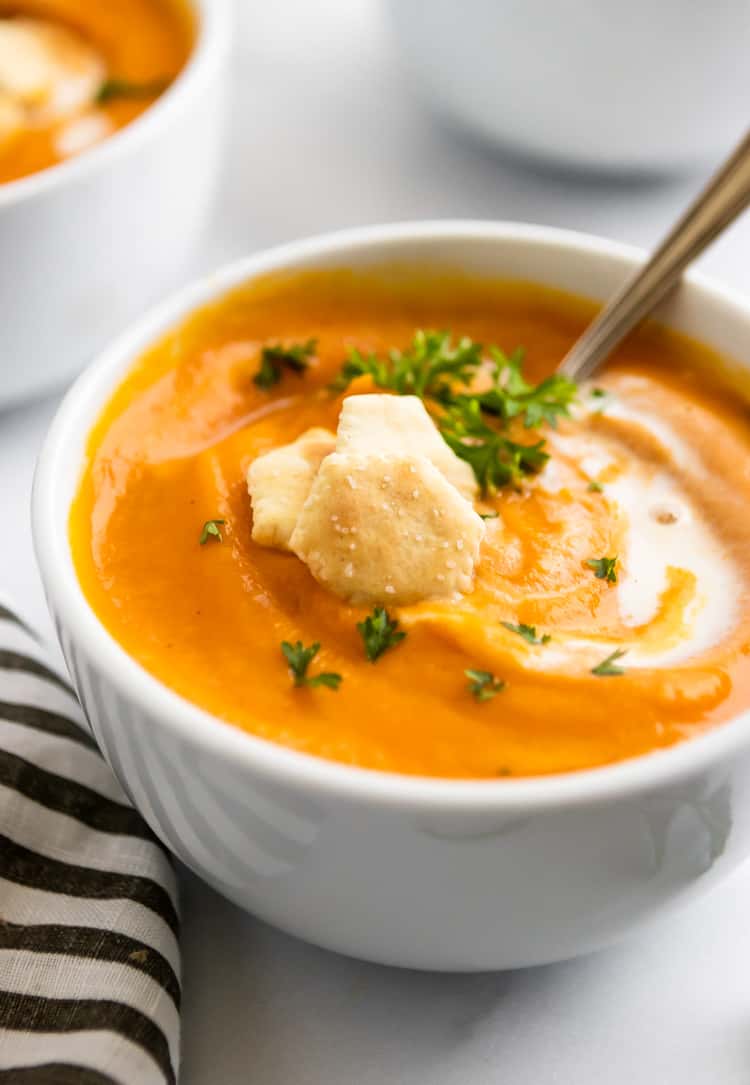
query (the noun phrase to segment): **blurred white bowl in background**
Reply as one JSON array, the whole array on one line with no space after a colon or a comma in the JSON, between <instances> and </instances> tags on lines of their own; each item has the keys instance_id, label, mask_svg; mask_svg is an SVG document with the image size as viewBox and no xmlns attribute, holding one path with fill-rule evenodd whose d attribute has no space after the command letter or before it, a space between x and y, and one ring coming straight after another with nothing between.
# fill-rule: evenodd
<instances>
[{"instance_id":1,"label":"blurred white bowl in background","mask_svg":"<svg viewBox=\"0 0 750 1085\"><path fill-rule=\"evenodd\" d=\"M140 117L100 145L64 163L0 187L0 408L58 385L82 368L114 332L125 326L164 290L190 275L189 257L204 225L220 163L222 128L222 94L230 36L231 13L227 0L190 0L197 19L196 41L190 59L170 89Z\"/></svg>"},{"instance_id":2,"label":"blurred white bowl in background","mask_svg":"<svg viewBox=\"0 0 750 1085\"><path fill-rule=\"evenodd\" d=\"M750 5L744 0L723 0L718 4L665 0L624 4L610 0L447 0L386 0L397 41L426 98L444 114L497 145L569 166L628 172L664 172L698 165L725 154L748 125L750 93Z\"/></svg>"}]
</instances>

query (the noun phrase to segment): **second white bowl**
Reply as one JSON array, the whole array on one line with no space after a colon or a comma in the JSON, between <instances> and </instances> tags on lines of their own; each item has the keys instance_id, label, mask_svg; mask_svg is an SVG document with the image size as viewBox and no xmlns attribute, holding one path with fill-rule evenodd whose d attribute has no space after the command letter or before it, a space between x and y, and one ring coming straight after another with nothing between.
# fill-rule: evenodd
<instances>
[{"instance_id":1,"label":"second white bowl","mask_svg":"<svg viewBox=\"0 0 750 1085\"><path fill-rule=\"evenodd\" d=\"M496 145L568 166L634 172L675 170L721 159L747 127L750 72L746 59L750 37L750 6L742 0L725 0L720 6L673 0L631 0L568 0L564 3L545 0L435 0L387 0L396 39L426 96L445 114Z\"/></svg>"},{"instance_id":2,"label":"second white bowl","mask_svg":"<svg viewBox=\"0 0 750 1085\"><path fill-rule=\"evenodd\" d=\"M0 408L61 383L83 367L97 350L165 290L178 284L205 223L218 171L222 140L222 95L230 37L229 0L191 0L196 15L197 33L192 56L170 89L133 123L92 149L67 162L0 187Z\"/></svg>"}]
</instances>

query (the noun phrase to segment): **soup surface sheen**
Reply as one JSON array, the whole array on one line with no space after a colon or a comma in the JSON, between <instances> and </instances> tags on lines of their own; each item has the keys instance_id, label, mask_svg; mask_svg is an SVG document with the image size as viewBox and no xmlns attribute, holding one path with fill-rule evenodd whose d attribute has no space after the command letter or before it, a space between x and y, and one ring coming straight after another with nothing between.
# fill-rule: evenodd
<instances>
[{"instance_id":1,"label":"soup surface sheen","mask_svg":"<svg viewBox=\"0 0 750 1085\"><path fill-rule=\"evenodd\" d=\"M12 181L54 165L87 149L134 120L166 89L186 63L194 38L193 18L186 4L173 0L0 0L0 183Z\"/></svg>"},{"instance_id":2,"label":"soup surface sheen","mask_svg":"<svg viewBox=\"0 0 750 1085\"><path fill-rule=\"evenodd\" d=\"M382 272L319 272L264 279L197 313L148 352L116 392L88 440L88 461L70 519L71 545L80 582L95 613L128 653L169 687L222 719L257 735L308 753L373 769L445 777L485 778L562 772L601 765L671 745L724 721L750 704L750 487L748 410L728 388L714 392L703 374L715 360L706 349L658 326L646 326L622 348L593 388L582 388L573 417L542 431L551 458L542 471L480 504L500 515L487 521L474 590L462 597L389 609L408 637L371 665L356 627L370 609L348 605L317 583L297 556L255 545L245 474L252 459L318 425L335 430L343 398L327 390L350 348L382 352L409 344L417 328L440 328L509 350L525 348L525 375L536 382L551 371L594 312L592 304L536 286L475 280L392 268ZM316 359L303 375L290 372L268 390L253 383L263 344L309 340L317 337ZM339 690L293 687L279 644L298 641L323 645L310 670L341 674ZM485 703L473 699L464 672L473 667L505 681L505 687ZM597 576L589 562L617 555L617 582ZM221 518L222 541L199 542L204 521ZM626 653L601 674L595 669L618 647ZM536 644L502 623L534 627ZM374 391L367 378L359 378L348 392Z\"/></svg>"}]
</instances>

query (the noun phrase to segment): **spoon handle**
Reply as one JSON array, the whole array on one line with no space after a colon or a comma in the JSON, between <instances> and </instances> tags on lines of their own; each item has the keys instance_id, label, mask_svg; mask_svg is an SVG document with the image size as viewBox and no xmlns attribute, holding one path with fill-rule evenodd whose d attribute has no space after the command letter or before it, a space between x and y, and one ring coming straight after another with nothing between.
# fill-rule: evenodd
<instances>
[{"instance_id":1,"label":"spoon handle","mask_svg":"<svg viewBox=\"0 0 750 1085\"><path fill-rule=\"evenodd\" d=\"M646 264L627 280L573 346L559 366L559 371L573 380L583 380L591 375L635 325L648 314L678 281L686 266L702 252L750 203L750 131L676 224Z\"/></svg>"}]
</instances>

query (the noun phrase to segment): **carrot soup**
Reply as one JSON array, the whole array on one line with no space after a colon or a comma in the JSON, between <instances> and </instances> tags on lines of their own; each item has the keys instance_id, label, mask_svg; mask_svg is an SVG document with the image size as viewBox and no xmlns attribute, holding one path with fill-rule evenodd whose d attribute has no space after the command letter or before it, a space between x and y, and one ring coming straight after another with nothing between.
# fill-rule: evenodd
<instances>
[{"instance_id":1,"label":"carrot soup","mask_svg":"<svg viewBox=\"0 0 750 1085\"><path fill-rule=\"evenodd\" d=\"M88 439L87 460L70 518L72 552L83 592L105 628L152 676L226 723L305 753L371 769L438 777L487 778L558 773L600 766L666 747L716 726L750 704L750 431L746 406L737 392L704 376L715 360L706 348L652 323L630 338L595 382L576 387L553 370L594 313L592 303L541 287L390 267L376 272L316 271L263 278L196 312L149 350L115 392Z\"/></svg>"},{"instance_id":2,"label":"carrot soup","mask_svg":"<svg viewBox=\"0 0 750 1085\"><path fill-rule=\"evenodd\" d=\"M125 126L146 110L167 88L186 63L193 44L193 19L188 7L177 0L120 0L95 4L89 0L0 0L0 183L19 179L75 156Z\"/></svg>"}]
</instances>

